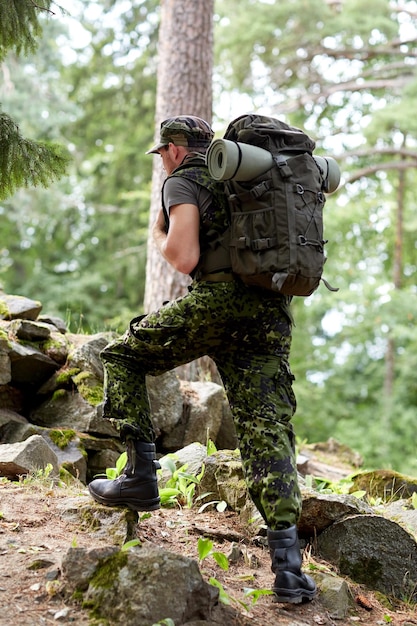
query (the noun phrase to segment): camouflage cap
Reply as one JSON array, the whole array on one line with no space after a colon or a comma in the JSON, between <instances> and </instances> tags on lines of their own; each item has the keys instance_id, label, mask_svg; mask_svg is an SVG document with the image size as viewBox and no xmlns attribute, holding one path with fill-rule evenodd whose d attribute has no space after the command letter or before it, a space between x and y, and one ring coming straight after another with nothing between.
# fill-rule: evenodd
<instances>
[{"instance_id":1,"label":"camouflage cap","mask_svg":"<svg viewBox=\"0 0 417 626\"><path fill-rule=\"evenodd\" d=\"M160 141L145 154L158 153L159 149L173 142L176 146L183 146L191 148L207 148L214 136L214 132L206 121L198 117L192 116L179 116L169 118L162 122L160 129Z\"/></svg>"}]
</instances>

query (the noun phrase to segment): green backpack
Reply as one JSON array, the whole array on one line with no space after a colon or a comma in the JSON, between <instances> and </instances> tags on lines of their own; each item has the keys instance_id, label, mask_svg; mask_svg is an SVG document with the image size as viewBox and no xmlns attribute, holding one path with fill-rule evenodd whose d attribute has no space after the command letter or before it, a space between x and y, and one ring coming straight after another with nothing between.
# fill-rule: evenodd
<instances>
[{"instance_id":1,"label":"green backpack","mask_svg":"<svg viewBox=\"0 0 417 626\"><path fill-rule=\"evenodd\" d=\"M322 280L330 290L335 291L322 277L325 260L323 230L323 209L326 199L325 194L329 189L329 168L320 166L328 164L328 159L313 156L315 142L302 131L276 119L248 113L230 122L223 139L211 144L207 157L208 170L215 178L223 180L230 210L230 249L232 269L247 285L261 287L287 295L309 296L316 290ZM227 159L228 152L216 153L216 142L222 142L220 149L233 141L238 153L233 163L233 172L228 172L227 179L214 171L213 157L222 167ZM269 151L270 164L266 171L256 175L255 162L259 151L251 149L242 152L243 144ZM247 173L239 179L239 172L245 168ZM333 163L333 173L338 166Z\"/></svg>"}]
</instances>

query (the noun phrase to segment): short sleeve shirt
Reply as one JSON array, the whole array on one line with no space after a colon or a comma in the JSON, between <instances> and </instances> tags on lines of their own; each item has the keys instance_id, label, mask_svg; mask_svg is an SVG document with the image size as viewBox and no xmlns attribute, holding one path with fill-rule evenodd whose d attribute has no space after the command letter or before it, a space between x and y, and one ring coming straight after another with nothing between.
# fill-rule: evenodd
<instances>
[{"instance_id":1,"label":"short sleeve shirt","mask_svg":"<svg viewBox=\"0 0 417 626\"><path fill-rule=\"evenodd\" d=\"M212 203L212 198L211 194L207 189L196 183L184 177L174 176L167 179L164 186L164 204L169 215L170 207L180 204L192 204L197 206L202 216Z\"/></svg>"}]
</instances>

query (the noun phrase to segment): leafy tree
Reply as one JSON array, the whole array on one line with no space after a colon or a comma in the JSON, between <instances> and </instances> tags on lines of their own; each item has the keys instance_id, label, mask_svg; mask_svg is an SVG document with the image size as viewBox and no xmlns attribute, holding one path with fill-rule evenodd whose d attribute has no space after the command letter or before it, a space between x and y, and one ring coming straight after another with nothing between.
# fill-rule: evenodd
<instances>
[{"instance_id":1,"label":"leafy tree","mask_svg":"<svg viewBox=\"0 0 417 626\"><path fill-rule=\"evenodd\" d=\"M46 186L50 181L58 178L65 170L68 159L62 148L42 142L38 142L24 138L21 134L17 123L7 114L0 109L0 201L12 194L18 187L36 185ZM49 0L42 0L37 4L31 1L11 0L0 4L0 62L3 61L9 49L14 49L17 54L32 52L37 46L36 38L41 35L41 28L39 20L39 10L48 11L51 4Z\"/></svg>"},{"instance_id":2,"label":"leafy tree","mask_svg":"<svg viewBox=\"0 0 417 626\"><path fill-rule=\"evenodd\" d=\"M411 468L417 443L412 424L417 408L414 395L404 390L406 363L412 362L415 343L415 251L416 223L413 196L417 162L415 117L412 112L415 104L417 54L414 4L373 0L365 6L356 0L330 4L322 1L282 3L218 0L216 91L227 90L229 85L241 93L245 92L255 108L264 110L305 128L316 138L319 151L331 151L339 160L344 174L340 191L328 200L325 217L329 261L324 272L330 283L341 287L336 296L321 289L308 300L294 302L295 327L292 364L297 377L298 411L295 420L298 435L314 440L340 435L346 443L357 444L369 464Z\"/></svg>"},{"instance_id":3,"label":"leafy tree","mask_svg":"<svg viewBox=\"0 0 417 626\"><path fill-rule=\"evenodd\" d=\"M10 80L4 81L1 96L14 111L26 111L25 123L27 132L67 144L73 158L68 177L44 193L39 190L16 194L0 207L0 212L14 236L6 238L3 228L0 238L0 271L7 289L42 299L49 311L68 318L73 329L96 330L105 326L124 328L127 322L142 305L145 277L146 243L152 161L145 153L152 140L154 108L155 76L145 59L152 60L154 53L152 38L158 23L148 17L144 6L152 13L157 2L136 2L136 8L116 19L109 5L107 12L98 14L92 26L87 23L88 11L79 18L91 36L91 43L70 55L70 45L59 19L45 22L39 49L24 61L9 56L3 68ZM110 32L103 27L104 22L110 23ZM137 53L132 53L132 44L137 45ZM69 57L77 63L67 65Z\"/></svg>"}]
</instances>

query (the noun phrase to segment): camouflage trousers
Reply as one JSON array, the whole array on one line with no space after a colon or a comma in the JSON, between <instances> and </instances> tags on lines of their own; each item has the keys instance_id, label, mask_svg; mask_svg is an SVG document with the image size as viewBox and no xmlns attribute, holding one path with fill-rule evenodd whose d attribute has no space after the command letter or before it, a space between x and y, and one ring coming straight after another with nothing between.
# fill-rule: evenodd
<instances>
[{"instance_id":1,"label":"camouflage trousers","mask_svg":"<svg viewBox=\"0 0 417 626\"><path fill-rule=\"evenodd\" d=\"M109 344L101 354L105 371L105 394L103 417L134 427L142 441L153 442L154 434L146 385L146 375L158 375L205 355L210 356L216 364L224 385L234 420L248 490L255 504L270 528L277 529L284 523L296 524L301 511L301 498L297 478L293 430L290 421L295 411L296 403L292 387L293 378L288 361L291 342L291 321L288 298L279 295L245 287L240 281L214 283L194 281L186 295L164 305L156 311L132 321L125 335Z\"/></svg>"}]
</instances>

